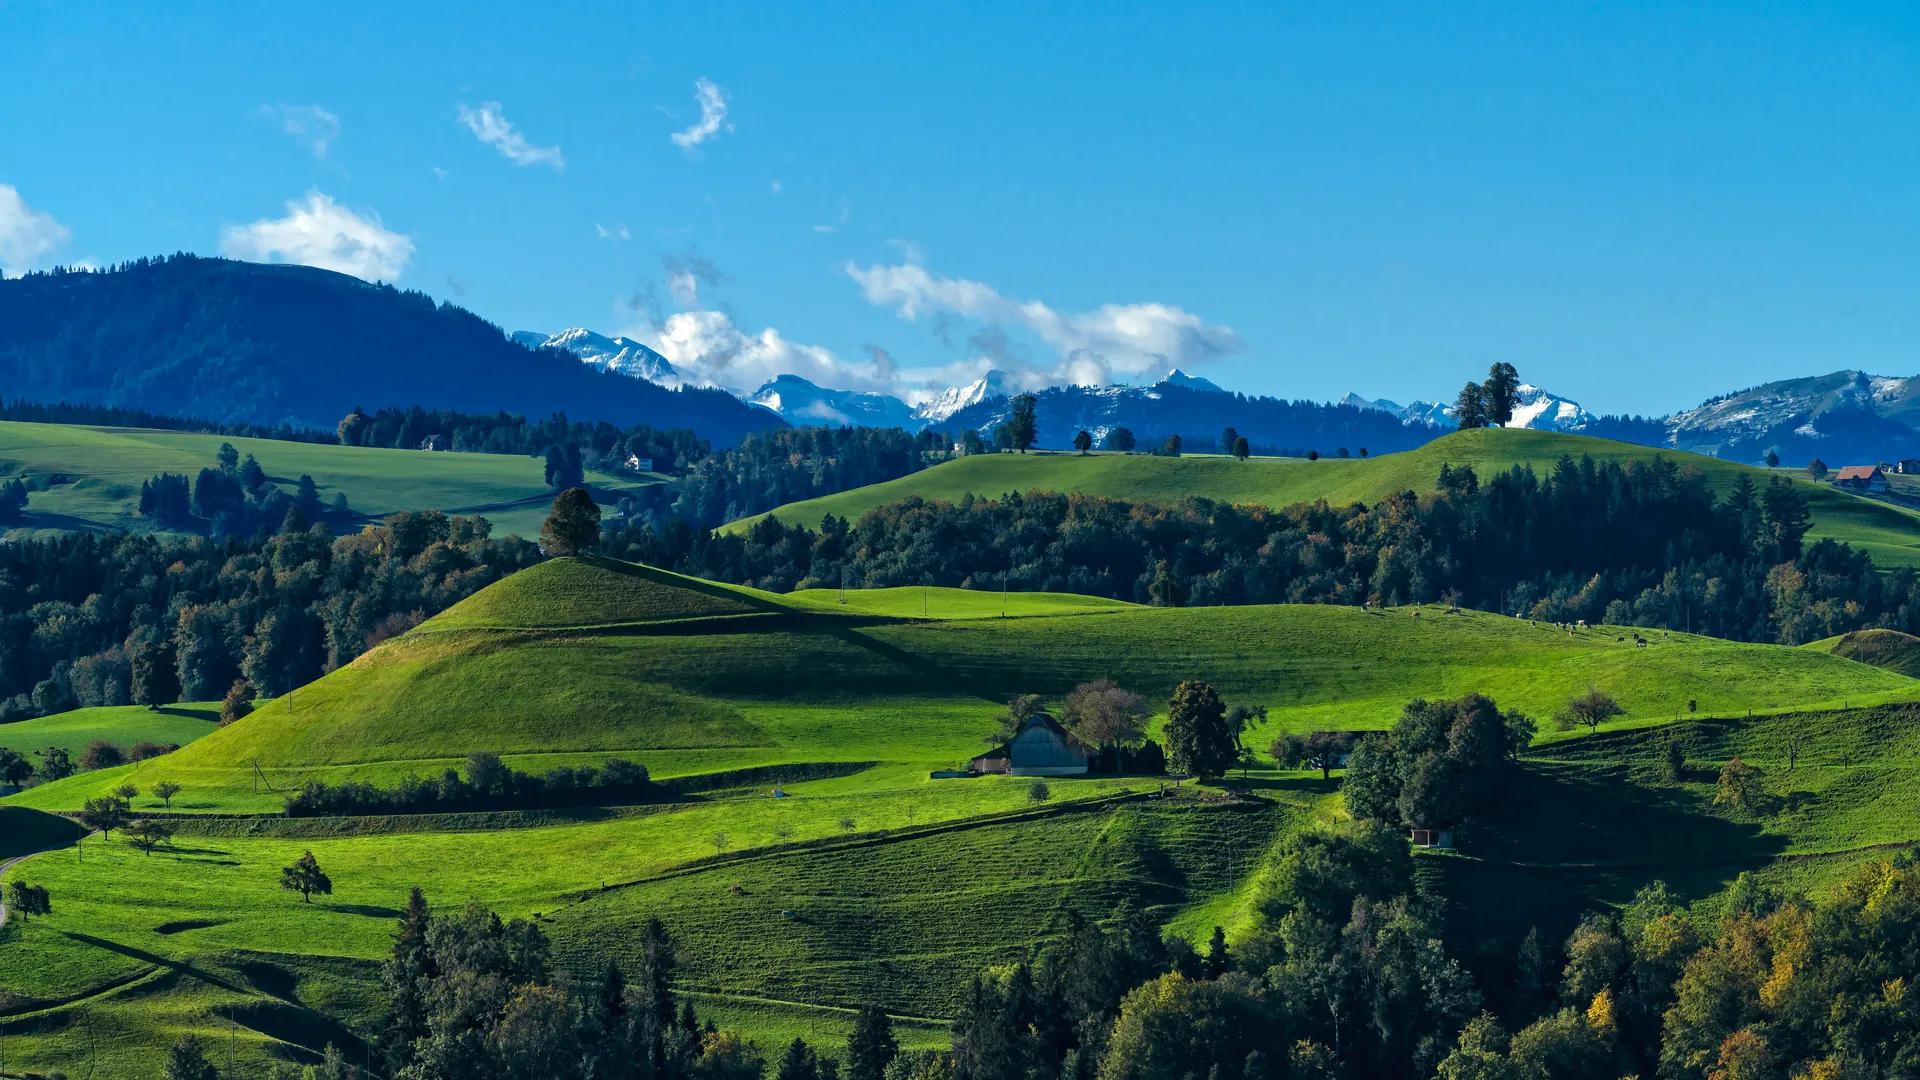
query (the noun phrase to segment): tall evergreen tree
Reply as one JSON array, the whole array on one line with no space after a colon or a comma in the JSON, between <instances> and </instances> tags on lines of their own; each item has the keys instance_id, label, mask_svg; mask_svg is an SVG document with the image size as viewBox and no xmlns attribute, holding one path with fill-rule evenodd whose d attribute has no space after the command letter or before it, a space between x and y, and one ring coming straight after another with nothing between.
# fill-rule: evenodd
<instances>
[{"instance_id":1,"label":"tall evergreen tree","mask_svg":"<svg viewBox=\"0 0 1920 1080\"><path fill-rule=\"evenodd\" d=\"M1500 362L1492 365L1483 388L1486 418L1490 423L1505 427L1512 420L1516 403L1519 381L1515 368L1510 363Z\"/></svg>"},{"instance_id":2,"label":"tall evergreen tree","mask_svg":"<svg viewBox=\"0 0 1920 1080\"><path fill-rule=\"evenodd\" d=\"M888 1066L899 1053L899 1045L893 1032L890 1018L883 1008L874 1004L866 1004L859 1009L847 1045L846 1080L883 1080Z\"/></svg>"},{"instance_id":3,"label":"tall evergreen tree","mask_svg":"<svg viewBox=\"0 0 1920 1080\"><path fill-rule=\"evenodd\" d=\"M582 555L599 545L601 511L585 488L573 487L562 492L555 498L551 512L542 527L540 544L543 551L550 556Z\"/></svg>"}]
</instances>

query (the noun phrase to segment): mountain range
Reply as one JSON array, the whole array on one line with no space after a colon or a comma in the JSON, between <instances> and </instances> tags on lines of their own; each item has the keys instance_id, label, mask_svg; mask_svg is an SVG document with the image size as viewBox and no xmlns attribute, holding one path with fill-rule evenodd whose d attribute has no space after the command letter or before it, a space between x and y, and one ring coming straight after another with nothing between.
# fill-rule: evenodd
<instances>
[{"instance_id":1,"label":"mountain range","mask_svg":"<svg viewBox=\"0 0 1920 1080\"><path fill-rule=\"evenodd\" d=\"M0 280L0 395L39 402L105 405L218 421L331 429L352 408L426 406L482 414L504 411L541 418L560 411L575 419L693 429L716 444L729 445L753 431L785 425L778 416L713 389L675 388L578 363L571 350L528 347L468 310L411 292L316 268L179 255L137 260L106 271L56 270Z\"/></svg>"},{"instance_id":2,"label":"mountain range","mask_svg":"<svg viewBox=\"0 0 1920 1080\"><path fill-rule=\"evenodd\" d=\"M669 360L643 341L579 329L508 334L476 314L427 296L315 268L177 255L134 261L107 271L52 271L0 281L0 393L21 400L116 406L209 420L329 428L349 409L421 406L478 413L565 414L577 419L691 429L719 445L789 423L973 430L987 435L1006 419L1018 383L997 370L913 404L888 394L828 388L788 373L743 393L687 385ZM1846 370L1753 386L1662 417L1600 415L1533 384L1522 385L1514 425L1596 435L1753 462L1775 452L1788 465L1819 458L1832 465L1920 457L1920 379ZM1243 395L1177 369L1152 385L1054 386L1036 391L1040 446L1065 447L1081 429L1098 439L1123 426L1147 449L1178 433L1194 449L1212 448L1229 425L1261 451L1381 452L1418 445L1454 426L1446 403L1348 396L1331 403Z\"/></svg>"}]
</instances>

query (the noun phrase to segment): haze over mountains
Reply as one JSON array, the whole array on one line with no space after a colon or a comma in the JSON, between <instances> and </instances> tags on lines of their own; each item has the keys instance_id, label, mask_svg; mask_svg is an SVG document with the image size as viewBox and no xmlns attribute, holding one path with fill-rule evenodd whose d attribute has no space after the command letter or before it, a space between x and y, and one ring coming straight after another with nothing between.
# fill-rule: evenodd
<instances>
[{"instance_id":1,"label":"haze over mountains","mask_svg":"<svg viewBox=\"0 0 1920 1080\"><path fill-rule=\"evenodd\" d=\"M583 330L505 332L462 308L328 271L181 255L140 261L110 271L42 273L0 282L0 383L9 397L119 406L215 420L330 428L348 408L417 405L483 413L499 411L692 429L721 445L781 424L969 429L988 435L1005 419L1019 384L999 370L914 403L881 393L824 387L790 373L753 388L693 387L664 355L644 341ZM1920 377L1892 377L1848 370L1746 388L1660 418L1608 416L1533 384L1523 385L1513 426L1591 434L1750 461L1774 452L1791 465L1818 457L1832 464L1920 456ZM1064 448L1081 429L1099 439L1126 427L1145 450L1178 433L1192 449L1211 449L1220 430L1231 425L1261 452L1381 452L1417 446L1452 426L1449 403L1349 395L1331 403L1243 395L1176 368L1152 385L1054 386L1036 390L1040 446Z\"/></svg>"}]
</instances>

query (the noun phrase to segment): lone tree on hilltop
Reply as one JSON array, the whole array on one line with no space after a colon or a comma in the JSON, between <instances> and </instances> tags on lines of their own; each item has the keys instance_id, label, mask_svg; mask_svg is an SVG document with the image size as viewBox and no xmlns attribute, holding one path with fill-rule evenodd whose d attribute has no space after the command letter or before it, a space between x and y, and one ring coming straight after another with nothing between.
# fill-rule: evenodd
<instances>
[{"instance_id":1,"label":"lone tree on hilltop","mask_svg":"<svg viewBox=\"0 0 1920 1080\"><path fill-rule=\"evenodd\" d=\"M1250 444L1245 436L1238 436L1231 447L1231 454L1237 459L1243 461L1249 457L1251 452Z\"/></svg>"},{"instance_id":2,"label":"lone tree on hilltop","mask_svg":"<svg viewBox=\"0 0 1920 1080\"><path fill-rule=\"evenodd\" d=\"M1037 399L1032 393L1025 393L1012 398L1009 418L1005 424L1009 445L1017 451L1023 454L1034 445L1037 439Z\"/></svg>"},{"instance_id":3,"label":"lone tree on hilltop","mask_svg":"<svg viewBox=\"0 0 1920 1080\"><path fill-rule=\"evenodd\" d=\"M1486 409L1485 390L1479 383L1469 382L1462 389L1455 401L1454 416L1458 429L1463 430L1482 428L1488 424Z\"/></svg>"},{"instance_id":4,"label":"lone tree on hilltop","mask_svg":"<svg viewBox=\"0 0 1920 1080\"><path fill-rule=\"evenodd\" d=\"M1130 452L1136 448L1136 439L1134 434L1130 429L1123 427L1117 427L1109 432L1104 441L1104 448L1111 451Z\"/></svg>"},{"instance_id":5,"label":"lone tree on hilltop","mask_svg":"<svg viewBox=\"0 0 1920 1080\"><path fill-rule=\"evenodd\" d=\"M573 487L562 492L555 498L552 509L541 530L540 547L547 556L579 555L597 547L600 541L601 510L583 487Z\"/></svg>"},{"instance_id":6,"label":"lone tree on hilltop","mask_svg":"<svg viewBox=\"0 0 1920 1080\"><path fill-rule=\"evenodd\" d=\"M1824 480L1830 471L1824 461L1818 458L1811 459L1806 467L1807 474L1816 481Z\"/></svg>"},{"instance_id":7,"label":"lone tree on hilltop","mask_svg":"<svg viewBox=\"0 0 1920 1080\"><path fill-rule=\"evenodd\" d=\"M1625 710L1610 696L1597 688L1590 686L1585 692L1572 699L1556 716L1558 725L1563 731L1584 725L1591 733L1604 721L1623 714Z\"/></svg>"},{"instance_id":8,"label":"lone tree on hilltop","mask_svg":"<svg viewBox=\"0 0 1920 1080\"><path fill-rule=\"evenodd\" d=\"M1092 448L1093 440L1091 434L1086 429L1081 429L1074 435L1072 444L1074 449L1084 457Z\"/></svg>"},{"instance_id":9,"label":"lone tree on hilltop","mask_svg":"<svg viewBox=\"0 0 1920 1080\"><path fill-rule=\"evenodd\" d=\"M1227 718L1226 707L1216 689L1203 681L1189 680L1179 684L1169 702L1168 720L1165 732L1169 765L1172 771L1204 778L1219 778L1234 764L1238 751L1235 734Z\"/></svg>"},{"instance_id":10,"label":"lone tree on hilltop","mask_svg":"<svg viewBox=\"0 0 1920 1080\"><path fill-rule=\"evenodd\" d=\"M280 885L283 889L299 892L306 903L310 903L312 894L331 895L333 890L331 879L322 871L312 851L307 851L293 864L283 868Z\"/></svg>"},{"instance_id":11,"label":"lone tree on hilltop","mask_svg":"<svg viewBox=\"0 0 1920 1080\"><path fill-rule=\"evenodd\" d=\"M1765 455L1764 460L1768 468L1778 468L1781 459L1775 450L1769 449Z\"/></svg>"},{"instance_id":12,"label":"lone tree on hilltop","mask_svg":"<svg viewBox=\"0 0 1920 1080\"><path fill-rule=\"evenodd\" d=\"M1502 362L1493 364L1482 388L1485 405L1485 417L1488 422L1504 427L1512 421L1519 383L1517 373L1512 364Z\"/></svg>"},{"instance_id":13,"label":"lone tree on hilltop","mask_svg":"<svg viewBox=\"0 0 1920 1080\"><path fill-rule=\"evenodd\" d=\"M1066 698L1062 714L1063 725L1083 745L1109 751L1115 772L1119 769L1121 748L1136 746L1145 737L1148 712L1144 699L1106 679L1080 684Z\"/></svg>"}]
</instances>

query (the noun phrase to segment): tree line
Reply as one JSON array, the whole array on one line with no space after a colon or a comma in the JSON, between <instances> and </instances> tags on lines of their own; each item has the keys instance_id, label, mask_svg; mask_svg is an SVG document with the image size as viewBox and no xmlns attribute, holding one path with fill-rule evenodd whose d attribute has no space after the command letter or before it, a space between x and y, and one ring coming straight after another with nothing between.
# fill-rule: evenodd
<instances>
[{"instance_id":1,"label":"tree line","mask_svg":"<svg viewBox=\"0 0 1920 1080\"><path fill-rule=\"evenodd\" d=\"M475 810L539 809L655 800L664 797L665 790L652 782L646 766L619 758L610 758L601 766L562 766L536 775L507 766L498 755L484 751L471 754L461 770L446 769L439 777L408 776L391 788L350 781L334 786L312 779L285 799L285 814L292 817L431 813Z\"/></svg>"},{"instance_id":2,"label":"tree line","mask_svg":"<svg viewBox=\"0 0 1920 1080\"><path fill-rule=\"evenodd\" d=\"M233 699L229 717L255 695L278 696L348 662L369 648L540 558L535 545L518 539L493 539L486 520L428 512L395 514L382 524L336 538L323 523L300 528L292 519L271 535L208 538L155 535L70 534L0 543L0 722L85 706Z\"/></svg>"},{"instance_id":3,"label":"tree line","mask_svg":"<svg viewBox=\"0 0 1920 1080\"><path fill-rule=\"evenodd\" d=\"M1868 626L1920 631L1920 579L1906 569L1881 574L1866 554L1836 541L1805 542L1812 521L1804 488L1777 476L1761 486L1744 474L1721 496L1701 474L1664 459L1624 464L1563 457L1542 475L1518 465L1483 481L1471 467L1443 466L1435 493L1402 492L1371 505L1238 506L1195 498L1157 504L1094 496L1032 492L946 503L915 498L873 509L855 522L829 515L816 526L764 518L742 533L715 534L678 522L607 529L600 544L609 554L701 576L773 589L933 585L1073 592L1168 606L1295 602L1391 605L1445 602L1542 620L1672 628L1737 640L1800 643Z\"/></svg>"}]
</instances>

